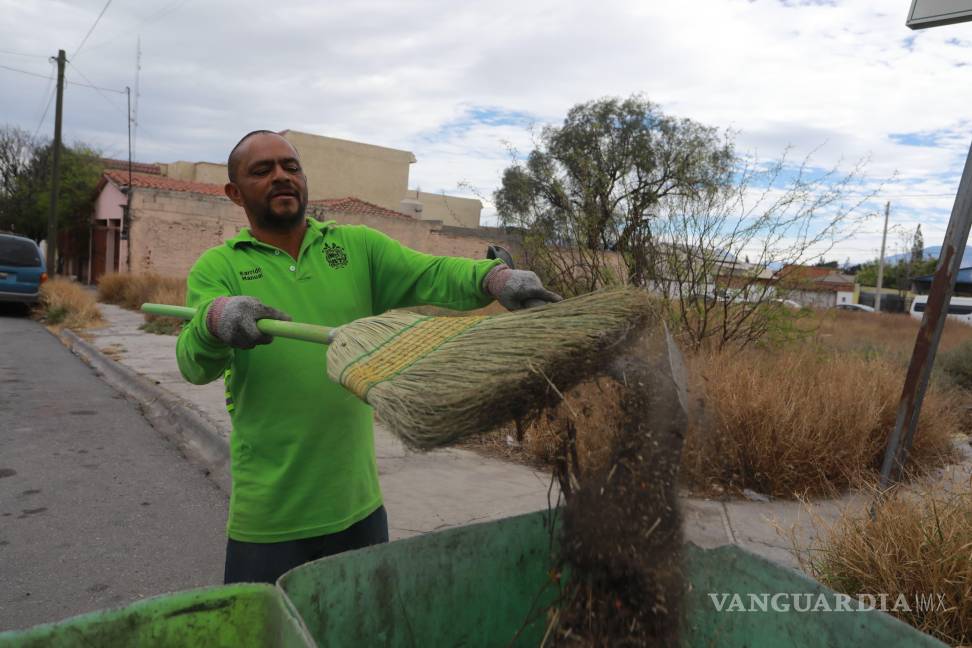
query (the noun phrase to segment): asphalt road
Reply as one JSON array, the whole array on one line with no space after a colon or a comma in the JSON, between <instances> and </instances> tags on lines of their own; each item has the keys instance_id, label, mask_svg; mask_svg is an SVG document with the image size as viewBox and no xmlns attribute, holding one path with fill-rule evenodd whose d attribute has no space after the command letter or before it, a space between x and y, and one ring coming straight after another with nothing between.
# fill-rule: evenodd
<instances>
[{"instance_id":1,"label":"asphalt road","mask_svg":"<svg viewBox=\"0 0 972 648\"><path fill-rule=\"evenodd\" d=\"M222 582L227 498L139 415L138 407L110 388L42 326L23 316L22 310L0 305L0 630L22 628L94 610L119 606L149 596Z\"/></svg>"}]
</instances>

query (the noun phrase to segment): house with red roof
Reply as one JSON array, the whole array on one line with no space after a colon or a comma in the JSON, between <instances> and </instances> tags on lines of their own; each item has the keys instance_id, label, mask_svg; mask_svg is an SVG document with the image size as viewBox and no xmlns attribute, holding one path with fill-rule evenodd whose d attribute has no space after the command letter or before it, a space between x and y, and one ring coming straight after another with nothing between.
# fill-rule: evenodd
<instances>
[{"instance_id":1,"label":"house with red roof","mask_svg":"<svg viewBox=\"0 0 972 648\"><path fill-rule=\"evenodd\" d=\"M86 245L70 240L61 243L63 271L89 283L96 283L99 277L108 272L156 273L169 276L183 277L202 252L234 236L248 224L243 211L224 195L225 166L208 163L132 164L130 170L126 161L104 160L105 170L96 190ZM403 212L357 196L321 197L321 192L311 190L307 215L323 220L335 220L343 224L364 224L379 230L415 249L436 254L482 257L488 244L494 243L515 248L515 241L498 229L449 225L437 220L419 218L411 198L402 198ZM386 188L385 197L393 195Z\"/></svg>"},{"instance_id":2,"label":"house with red roof","mask_svg":"<svg viewBox=\"0 0 972 648\"><path fill-rule=\"evenodd\" d=\"M777 297L795 301L801 305L822 308L831 308L841 304L855 304L855 280L853 276L842 274L836 268L787 264L773 275Z\"/></svg>"}]
</instances>

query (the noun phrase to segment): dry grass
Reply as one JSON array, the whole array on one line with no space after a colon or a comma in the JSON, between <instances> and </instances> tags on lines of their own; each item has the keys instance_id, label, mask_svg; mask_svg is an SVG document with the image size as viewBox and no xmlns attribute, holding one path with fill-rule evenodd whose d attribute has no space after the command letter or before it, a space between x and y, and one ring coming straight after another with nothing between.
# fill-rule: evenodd
<instances>
[{"instance_id":1,"label":"dry grass","mask_svg":"<svg viewBox=\"0 0 972 648\"><path fill-rule=\"evenodd\" d=\"M48 324L62 326L73 329L81 329L102 324L101 314L98 309L94 295L80 284L65 278L56 277L42 284L39 311Z\"/></svg>"},{"instance_id":2,"label":"dry grass","mask_svg":"<svg viewBox=\"0 0 972 648\"><path fill-rule=\"evenodd\" d=\"M884 355L843 353L808 345L771 352L751 351L693 358L690 364L693 376L693 393L701 397L686 440L682 473L690 486L705 490L709 488L736 490L747 488L780 497L826 494L841 490L863 479L879 466L889 431L893 426L903 378L902 368ZM961 412L956 399L945 388L935 385L927 392L911 459L917 467L939 465L951 455L951 438L960 431Z\"/></svg>"},{"instance_id":3,"label":"dry grass","mask_svg":"<svg viewBox=\"0 0 972 648\"><path fill-rule=\"evenodd\" d=\"M815 331L811 339L823 346L843 351L860 352L880 352L906 363L910 358L915 342L920 322L906 314L869 313L833 310L816 312L812 321ZM972 341L972 326L953 320L947 320L938 351L946 352L966 342Z\"/></svg>"},{"instance_id":4,"label":"dry grass","mask_svg":"<svg viewBox=\"0 0 972 648\"><path fill-rule=\"evenodd\" d=\"M565 421L570 421L575 430L574 450L577 454L578 464L582 471L597 470L605 465L615 438L615 430L619 429L618 389L615 382L603 377L582 383L567 391L562 402L555 407L542 411L536 419L504 425L486 434L467 437L461 445L485 454L542 469L551 467L563 455L566 439L564 433Z\"/></svg>"},{"instance_id":5,"label":"dry grass","mask_svg":"<svg viewBox=\"0 0 972 648\"><path fill-rule=\"evenodd\" d=\"M147 302L176 304L181 305L185 303L185 278L164 277L153 273L140 274L112 273L100 277L98 285L98 299L104 302L121 306L131 310L138 310L142 304Z\"/></svg>"},{"instance_id":6,"label":"dry grass","mask_svg":"<svg viewBox=\"0 0 972 648\"><path fill-rule=\"evenodd\" d=\"M102 276L98 285L98 297L100 301L118 305L131 310L139 310L143 303L156 303L176 305L185 305L186 280L182 278L165 277L152 273L137 275L121 273L113 273ZM175 335L181 330L182 320L146 314L143 329L151 333Z\"/></svg>"},{"instance_id":7,"label":"dry grass","mask_svg":"<svg viewBox=\"0 0 972 648\"><path fill-rule=\"evenodd\" d=\"M602 377L581 384L568 391L564 400L556 407L544 412L524 430L523 446L525 450L545 463L552 464L563 452L563 437L564 421L570 420L576 432L575 445L579 467L584 473L603 468L607 462L616 440L616 430L621 429L620 420L622 413L619 408L620 392L617 381Z\"/></svg>"},{"instance_id":8,"label":"dry grass","mask_svg":"<svg viewBox=\"0 0 972 648\"><path fill-rule=\"evenodd\" d=\"M951 492L936 485L925 485L916 489L898 489L878 507L874 518L846 513L835 522L824 527L824 541L813 549L803 567L816 578L834 590L854 596L861 594L887 594L889 611L920 630L953 645L969 645L972 641L972 493L967 488ZM899 594L904 594L912 611L890 611ZM916 609L915 596L931 597L933 605L928 609ZM943 597L944 609L939 604L939 596Z\"/></svg>"},{"instance_id":9,"label":"dry grass","mask_svg":"<svg viewBox=\"0 0 972 648\"><path fill-rule=\"evenodd\" d=\"M185 281L183 280L177 283L169 281L159 284L149 295L147 301L154 303L177 305L184 305L186 297ZM142 328L148 332L165 335L176 335L181 331L183 320L176 318L145 314L146 323Z\"/></svg>"},{"instance_id":10,"label":"dry grass","mask_svg":"<svg viewBox=\"0 0 972 648\"><path fill-rule=\"evenodd\" d=\"M779 497L833 494L867 481L879 466L889 431L893 426L907 362L918 324L909 317L830 311L813 314L809 336L778 347L698 355L688 359L694 410L683 454L682 474L687 486L700 491L740 491L747 488ZM562 418L564 408L576 414L576 446L580 461L596 465L609 447L612 416L601 384L585 383L567 393L565 403L524 428L519 451L506 440L517 435L514 429L501 429L481 442L495 454L509 456L521 452L537 463L552 465L564 444L550 422ZM961 433L969 394L951 390L936 380L926 395L911 460L917 469L941 465L952 456L952 436ZM947 328L942 347L953 350L972 336L972 328L954 323Z\"/></svg>"},{"instance_id":11,"label":"dry grass","mask_svg":"<svg viewBox=\"0 0 972 648\"><path fill-rule=\"evenodd\" d=\"M972 392L972 340L944 352L936 361L947 380L957 387Z\"/></svg>"}]
</instances>

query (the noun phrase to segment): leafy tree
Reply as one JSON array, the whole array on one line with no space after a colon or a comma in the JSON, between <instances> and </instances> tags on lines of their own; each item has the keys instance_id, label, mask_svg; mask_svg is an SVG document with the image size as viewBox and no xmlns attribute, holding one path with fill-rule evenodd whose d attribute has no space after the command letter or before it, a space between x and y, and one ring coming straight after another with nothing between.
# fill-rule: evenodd
<instances>
[{"instance_id":1,"label":"leafy tree","mask_svg":"<svg viewBox=\"0 0 972 648\"><path fill-rule=\"evenodd\" d=\"M49 213L53 158L53 143L35 141L24 131L8 127L0 130L0 217L0 229L11 230L37 240L46 238ZM71 147L62 147L60 163L60 183L58 197L57 222L60 229L86 217L94 196L94 192L103 170L98 152L85 144L77 143Z\"/></svg>"},{"instance_id":2,"label":"leafy tree","mask_svg":"<svg viewBox=\"0 0 972 648\"><path fill-rule=\"evenodd\" d=\"M859 168L844 176L811 173L807 160L795 170L782 159L768 165L736 157L731 137L708 126L663 114L656 105L637 95L628 99L603 99L574 106L561 126L544 128L525 164L516 160L506 169L494 199L502 224L519 228L524 234L523 252L527 263L557 290L568 296L623 282L651 289L661 296L673 324L693 348L715 339L718 346L744 345L789 327L789 314L774 303L773 268L812 262L852 229L860 207L870 196L851 201L847 186L859 179Z\"/></svg>"},{"instance_id":3,"label":"leafy tree","mask_svg":"<svg viewBox=\"0 0 972 648\"><path fill-rule=\"evenodd\" d=\"M916 228L911 248L911 264L918 264L923 261L924 247L923 235L922 234L920 224Z\"/></svg>"},{"instance_id":4,"label":"leafy tree","mask_svg":"<svg viewBox=\"0 0 972 648\"><path fill-rule=\"evenodd\" d=\"M937 260L932 258L923 260L914 264L910 260L900 259L895 264L885 264L883 283L886 287L893 286L905 291L910 287L912 278L934 273ZM877 275L878 265L877 260L861 265L856 275L857 282L864 286L875 287L877 282Z\"/></svg>"},{"instance_id":5,"label":"leafy tree","mask_svg":"<svg viewBox=\"0 0 972 648\"><path fill-rule=\"evenodd\" d=\"M607 98L573 106L561 127L545 127L524 165L516 162L504 171L501 188L493 195L502 224L524 228L528 233L524 247L530 263L556 288L570 295L618 281L619 267L614 268L607 251L617 252L624 258L623 269L630 282L640 286L651 278L646 244L651 236L650 223L664 198L708 194L729 181L734 157L731 144L713 128L663 114L656 105L638 95L627 99Z\"/></svg>"}]
</instances>

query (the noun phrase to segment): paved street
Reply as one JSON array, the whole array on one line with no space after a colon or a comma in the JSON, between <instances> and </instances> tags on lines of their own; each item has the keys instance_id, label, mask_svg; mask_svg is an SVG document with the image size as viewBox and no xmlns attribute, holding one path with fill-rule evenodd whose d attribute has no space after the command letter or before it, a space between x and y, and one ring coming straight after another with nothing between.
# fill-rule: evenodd
<instances>
[{"instance_id":1,"label":"paved street","mask_svg":"<svg viewBox=\"0 0 972 648\"><path fill-rule=\"evenodd\" d=\"M156 594L221 582L227 502L224 494L147 423L134 404L110 388L51 334L13 308L0 308L0 630L21 628L92 610L113 607Z\"/></svg>"}]
</instances>

